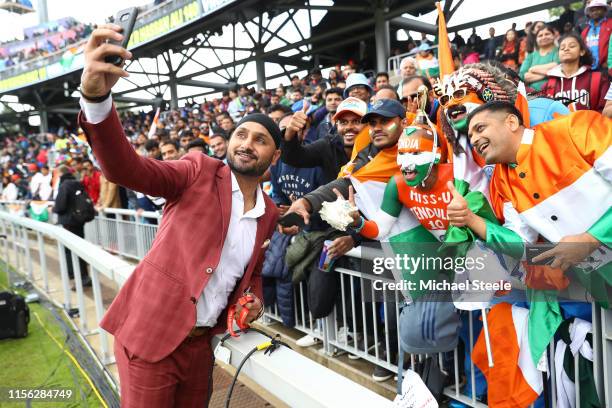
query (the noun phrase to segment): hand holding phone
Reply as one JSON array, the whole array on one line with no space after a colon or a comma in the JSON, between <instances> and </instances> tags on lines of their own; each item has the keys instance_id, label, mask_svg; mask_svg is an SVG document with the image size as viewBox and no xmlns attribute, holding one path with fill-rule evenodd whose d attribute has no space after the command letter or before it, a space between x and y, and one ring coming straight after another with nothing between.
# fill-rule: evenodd
<instances>
[{"instance_id":1,"label":"hand holding phone","mask_svg":"<svg viewBox=\"0 0 612 408\"><path fill-rule=\"evenodd\" d=\"M298 214L294 212L286 214L278 220L278 222L281 226L286 228L294 226L298 226L300 229L304 228L305 224L305 222L303 218Z\"/></svg>"},{"instance_id":2,"label":"hand holding phone","mask_svg":"<svg viewBox=\"0 0 612 408\"><path fill-rule=\"evenodd\" d=\"M118 45L126 49L135 24L136 19L138 15L138 8L132 7L119 11L114 18L114 24L119 25L122 29L123 40L119 41L111 39L107 40L107 43ZM118 55L109 55L105 57L105 62L118 66L122 66L124 59Z\"/></svg>"}]
</instances>

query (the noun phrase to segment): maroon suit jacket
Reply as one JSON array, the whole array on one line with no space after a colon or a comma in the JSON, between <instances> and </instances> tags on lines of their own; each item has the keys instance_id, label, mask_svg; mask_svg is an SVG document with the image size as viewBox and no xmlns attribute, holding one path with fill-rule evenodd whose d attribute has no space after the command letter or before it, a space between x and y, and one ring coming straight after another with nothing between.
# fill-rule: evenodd
<instances>
[{"instance_id":1,"label":"maroon suit jacket","mask_svg":"<svg viewBox=\"0 0 612 408\"><path fill-rule=\"evenodd\" d=\"M132 353L148 362L156 362L169 355L186 337L196 323L196 302L217 267L229 225L231 210L231 174L228 166L199 152L191 153L176 161L161 161L140 157L128 142L114 107L108 118L96 125L86 122L83 113L79 114L78 122L83 129L105 176L109 181L143 193L166 198L164 215L151 249L137 266L116 297L99 325L113 335ZM266 205L265 214L257 219L257 232L252 255L244 274L229 299L228 306L236 303L238 299L248 288L263 301L261 270L265 253L264 243L273 233L278 215L274 203L264 194ZM213 333L223 333L226 329L227 307L213 329Z\"/></svg>"}]
</instances>

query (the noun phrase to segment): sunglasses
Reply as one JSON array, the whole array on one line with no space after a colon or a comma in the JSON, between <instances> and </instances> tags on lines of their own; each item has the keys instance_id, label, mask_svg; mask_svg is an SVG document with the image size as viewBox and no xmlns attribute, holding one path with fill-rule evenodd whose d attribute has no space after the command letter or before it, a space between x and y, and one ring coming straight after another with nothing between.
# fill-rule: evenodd
<instances>
[{"instance_id":1,"label":"sunglasses","mask_svg":"<svg viewBox=\"0 0 612 408\"><path fill-rule=\"evenodd\" d=\"M455 90L451 95L447 94L445 94L439 97L439 101L441 106L445 107L449 104L451 100L459 101L463 99L467 96L468 91L464 88L462 88Z\"/></svg>"},{"instance_id":2,"label":"sunglasses","mask_svg":"<svg viewBox=\"0 0 612 408\"><path fill-rule=\"evenodd\" d=\"M410 94L406 96L402 97L401 101L402 103L406 103L406 102L414 100L418 95L418 93L416 92L411 94Z\"/></svg>"}]
</instances>

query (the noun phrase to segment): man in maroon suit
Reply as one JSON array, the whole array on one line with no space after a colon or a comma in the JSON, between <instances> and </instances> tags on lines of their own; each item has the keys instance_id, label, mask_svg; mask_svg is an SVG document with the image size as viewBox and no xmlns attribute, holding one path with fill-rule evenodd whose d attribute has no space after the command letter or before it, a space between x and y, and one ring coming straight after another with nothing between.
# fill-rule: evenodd
<instances>
[{"instance_id":1,"label":"man in maroon suit","mask_svg":"<svg viewBox=\"0 0 612 408\"><path fill-rule=\"evenodd\" d=\"M212 336L226 330L228 307L236 305L236 317L242 309L237 300L246 293L252 293L256 301L247 304L247 322L254 320L263 311L261 269L267 244L276 224L277 211L272 201L260 190L259 179L265 171L279 156L280 130L272 120L261 114L246 115L238 124L229 141L227 164L199 153L186 154L181 160L162 161L140 157L128 143L110 96L111 87L128 72L105 61L107 55L118 55L129 60L132 54L120 47L105 42L109 39L121 40L120 27L106 24L94 31L86 46L84 71L82 75L79 124L83 129L105 176L109 181L148 195L165 198L166 202L163 219L151 249L122 288L99 325L115 337L115 353L121 384L122 407L206 407L211 387L213 358L210 341Z\"/></svg>"}]
</instances>

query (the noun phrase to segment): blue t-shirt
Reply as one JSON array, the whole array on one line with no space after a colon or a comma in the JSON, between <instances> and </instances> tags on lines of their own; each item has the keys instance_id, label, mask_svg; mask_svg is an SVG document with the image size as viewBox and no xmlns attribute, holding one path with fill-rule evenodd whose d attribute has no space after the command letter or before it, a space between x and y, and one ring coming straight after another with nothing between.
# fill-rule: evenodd
<instances>
[{"instance_id":1,"label":"blue t-shirt","mask_svg":"<svg viewBox=\"0 0 612 408\"><path fill-rule=\"evenodd\" d=\"M272 189L271 196L272 200L278 205L282 204L287 205L291 205L291 198L296 199L302 198L306 194L313 191L322 185L326 184L321 167L305 168L297 168L289 165L279 160L278 163L270 167ZM321 220L317 213L312 215L308 230L324 230L329 226Z\"/></svg>"},{"instance_id":2,"label":"blue t-shirt","mask_svg":"<svg viewBox=\"0 0 612 408\"><path fill-rule=\"evenodd\" d=\"M586 40L586 44L587 48L591 51L593 58L593 63L591 69L595 71L600 64L599 43L600 31L601 27L607 18L605 17L599 21L599 24L595 25L595 21L593 19L589 19L588 22L589 29L587 33Z\"/></svg>"},{"instance_id":3,"label":"blue t-shirt","mask_svg":"<svg viewBox=\"0 0 612 408\"><path fill-rule=\"evenodd\" d=\"M314 190L325 183L322 171L320 167L306 168L297 168L289 165L279 160L275 165L271 166L271 182L273 190L271 197L276 204L290 204L292 195L296 199L302 198L306 194Z\"/></svg>"}]
</instances>

